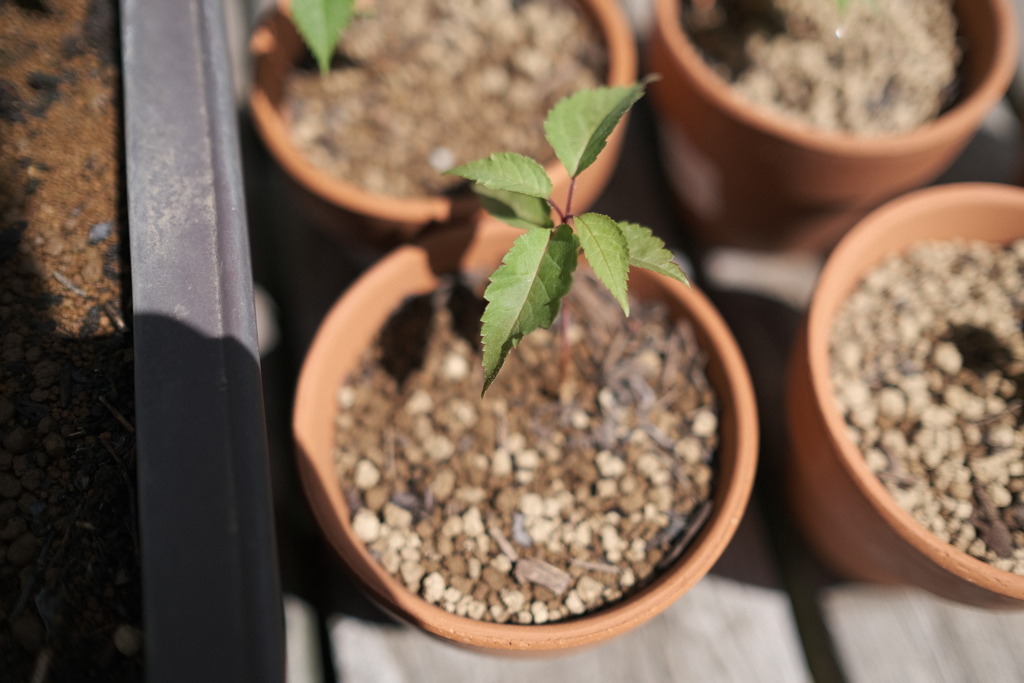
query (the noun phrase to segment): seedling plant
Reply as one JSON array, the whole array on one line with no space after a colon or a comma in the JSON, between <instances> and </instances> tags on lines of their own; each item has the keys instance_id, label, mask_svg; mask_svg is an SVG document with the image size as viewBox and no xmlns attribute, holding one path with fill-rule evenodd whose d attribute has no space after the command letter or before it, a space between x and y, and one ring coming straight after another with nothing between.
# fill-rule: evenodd
<instances>
[{"instance_id":1,"label":"seedling plant","mask_svg":"<svg viewBox=\"0 0 1024 683\"><path fill-rule=\"evenodd\" d=\"M688 284L687 279L659 238L648 228L635 223L618 221L599 213L574 214L572 201L577 178L596 160L619 121L642 96L651 76L637 84L584 90L562 99L550 110L544 124L546 138L571 179L564 208L551 197L553 184L542 166L534 159L511 152L497 153L446 172L474 181L474 188L486 210L501 221L527 231L515 240L483 293L487 303L482 319L484 381L483 394L495 379L509 352L529 333L538 328L549 329L558 316L563 298L569 293L581 251L593 271L629 315L627 289L630 266L644 268Z\"/></svg>"},{"instance_id":2,"label":"seedling plant","mask_svg":"<svg viewBox=\"0 0 1024 683\"><path fill-rule=\"evenodd\" d=\"M354 13L355 0L292 0L290 7L292 21L299 33L316 60L321 74L329 73L331 59L343 32L350 23Z\"/></svg>"}]
</instances>

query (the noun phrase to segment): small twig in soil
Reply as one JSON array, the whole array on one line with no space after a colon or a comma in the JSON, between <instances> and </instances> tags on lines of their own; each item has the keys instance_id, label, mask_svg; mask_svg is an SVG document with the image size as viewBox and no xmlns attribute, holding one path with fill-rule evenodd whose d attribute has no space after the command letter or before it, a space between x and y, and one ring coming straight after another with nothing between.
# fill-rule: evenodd
<instances>
[{"instance_id":1,"label":"small twig in soil","mask_svg":"<svg viewBox=\"0 0 1024 683\"><path fill-rule=\"evenodd\" d=\"M678 328L672 330L666 344L666 348L663 367L660 379L660 386L662 391L672 388L676 388L676 383L681 375L680 364L681 348L682 342Z\"/></svg>"},{"instance_id":2,"label":"small twig in soil","mask_svg":"<svg viewBox=\"0 0 1024 683\"><path fill-rule=\"evenodd\" d=\"M118 330L123 332L126 328L125 322L118 312L110 302L104 302L102 305L104 309Z\"/></svg>"},{"instance_id":3,"label":"small twig in soil","mask_svg":"<svg viewBox=\"0 0 1024 683\"><path fill-rule=\"evenodd\" d=\"M643 377L638 374L634 371L634 365L628 365L629 373L627 376L629 385L635 396L638 414L645 417L650 407L656 403L657 399L656 394Z\"/></svg>"},{"instance_id":4,"label":"small twig in soil","mask_svg":"<svg viewBox=\"0 0 1024 683\"><path fill-rule=\"evenodd\" d=\"M517 552L511 543L502 533L497 527L491 527L488 531L490 536L498 546L502 553L506 555L512 562L518 561L519 557Z\"/></svg>"},{"instance_id":5,"label":"small twig in soil","mask_svg":"<svg viewBox=\"0 0 1024 683\"><path fill-rule=\"evenodd\" d=\"M599 562L589 561L575 558L571 560L571 566L576 566L589 571L604 573L617 574L621 573L621 568L615 565Z\"/></svg>"},{"instance_id":6,"label":"small twig in soil","mask_svg":"<svg viewBox=\"0 0 1024 683\"><path fill-rule=\"evenodd\" d=\"M680 514L672 514L667 525L652 538L647 543L647 551L659 548L665 544L669 543L685 529L687 525L687 521L685 516Z\"/></svg>"},{"instance_id":7,"label":"small twig in soil","mask_svg":"<svg viewBox=\"0 0 1024 683\"><path fill-rule=\"evenodd\" d=\"M682 396L683 392L681 388L677 386L672 388L664 394L652 405L648 411L650 413L656 413L664 410Z\"/></svg>"},{"instance_id":8,"label":"small twig in soil","mask_svg":"<svg viewBox=\"0 0 1024 683\"><path fill-rule=\"evenodd\" d=\"M390 479L394 479L396 475L396 471L395 456L396 452L395 433L393 428L388 427L385 429L384 440L385 469Z\"/></svg>"},{"instance_id":9,"label":"small twig in soil","mask_svg":"<svg viewBox=\"0 0 1024 683\"><path fill-rule=\"evenodd\" d=\"M49 647L45 647L39 651L29 683L44 683L47 679L49 668L53 658L53 651Z\"/></svg>"},{"instance_id":10,"label":"small twig in soil","mask_svg":"<svg viewBox=\"0 0 1024 683\"><path fill-rule=\"evenodd\" d=\"M137 506L135 489L129 476L128 470L128 466L118 455L112 444L105 437L100 437L100 441L120 466L122 478L126 486L128 494L131 514L131 522L129 526L129 530L132 537L136 555L138 556L140 549L138 538L137 525Z\"/></svg>"},{"instance_id":11,"label":"small twig in soil","mask_svg":"<svg viewBox=\"0 0 1024 683\"><path fill-rule=\"evenodd\" d=\"M531 583L541 585L556 595L563 595L572 583L572 578L567 572L539 559L524 558L515 563L514 576L519 583Z\"/></svg>"},{"instance_id":12,"label":"small twig in soil","mask_svg":"<svg viewBox=\"0 0 1024 683\"><path fill-rule=\"evenodd\" d=\"M55 280L74 293L82 297L89 298L89 294L77 286L69 279L60 272L55 270L52 274Z\"/></svg>"},{"instance_id":13,"label":"small twig in soil","mask_svg":"<svg viewBox=\"0 0 1024 683\"><path fill-rule=\"evenodd\" d=\"M521 513L513 513L512 520L512 541L523 547L531 547L534 543L532 538L525 528L525 516Z\"/></svg>"},{"instance_id":14,"label":"small twig in soil","mask_svg":"<svg viewBox=\"0 0 1024 683\"><path fill-rule=\"evenodd\" d=\"M90 522L86 521L76 520L75 525L79 528L91 531L96 531L95 526Z\"/></svg>"},{"instance_id":15,"label":"small twig in soil","mask_svg":"<svg viewBox=\"0 0 1024 683\"><path fill-rule=\"evenodd\" d=\"M120 457L116 452L112 444L106 438L101 436L99 440L101 443L112 456L118 464L119 466L124 467L124 463Z\"/></svg>"},{"instance_id":16,"label":"small twig in soil","mask_svg":"<svg viewBox=\"0 0 1024 683\"><path fill-rule=\"evenodd\" d=\"M644 417L638 420L639 425L647 434L654 441L660 446L670 451L674 449L677 440L671 438L661 430Z\"/></svg>"},{"instance_id":17,"label":"small twig in soil","mask_svg":"<svg viewBox=\"0 0 1024 683\"><path fill-rule=\"evenodd\" d=\"M135 434L135 429L133 425L118 411L102 396L99 396L98 399L125 428L131 433Z\"/></svg>"},{"instance_id":18,"label":"small twig in soil","mask_svg":"<svg viewBox=\"0 0 1024 683\"><path fill-rule=\"evenodd\" d=\"M497 446L501 448L505 448L507 443L508 435L508 428L506 414L502 411L494 410L495 424L495 438Z\"/></svg>"},{"instance_id":19,"label":"small twig in soil","mask_svg":"<svg viewBox=\"0 0 1024 683\"><path fill-rule=\"evenodd\" d=\"M613 339L606 352L605 358L602 364L601 372L606 379L606 383L610 383L610 377L621 357L628 343L628 334L625 330L620 330Z\"/></svg>"},{"instance_id":20,"label":"small twig in soil","mask_svg":"<svg viewBox=\"0 0 1024 683\"><path fill-rule=\"evenodd\" d=\"M709 500L704 502L692 517L686 532L673 545L667 554L657 563L656 568L660 570L668 567L681 555L689 544L701 529L711 514L713 507L713 501Z\"/></svg>"}]
</instances>

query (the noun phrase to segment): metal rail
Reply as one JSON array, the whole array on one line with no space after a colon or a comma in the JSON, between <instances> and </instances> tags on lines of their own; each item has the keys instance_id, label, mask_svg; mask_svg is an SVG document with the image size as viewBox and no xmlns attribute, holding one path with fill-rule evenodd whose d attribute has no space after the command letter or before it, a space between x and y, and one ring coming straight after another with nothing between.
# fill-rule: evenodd
<instances>
[{"instance_id":1,"label":"metal rail","mask_svg":"<svg viewBox=\"0 0 1024 683\"><path fill-rule=\"evenodd\" d=\"M150 683L190 681L282 681L284 677L283 613L277 565L245 207L222 4L211 0L121 0L124 99L135 348L139 505L147 679Z\"/></svg>"}]
</instances>

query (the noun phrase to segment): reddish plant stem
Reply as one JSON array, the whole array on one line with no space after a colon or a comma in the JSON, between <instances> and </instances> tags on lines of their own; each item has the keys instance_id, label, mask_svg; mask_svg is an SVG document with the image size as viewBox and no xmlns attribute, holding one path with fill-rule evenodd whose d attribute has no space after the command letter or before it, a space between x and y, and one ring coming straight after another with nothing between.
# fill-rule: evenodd
<instances>
[{"instance_id":1,"label":"reddish plant stem","mask_svg":"<svg viewBox=\"0 0 1024 683\"><path fill-rule=\"evenodd\" d=\"M564 300L559 317L559 349L560 371L560 384L564 382L567 376L569 364L571 357L569 338L569 327L571 320L571 314Z\"/></svg>"},{"instance_id":2,"label":"reddish plant stem","mask_svg":"<svg viewBox=\"0 0 1024 683\"><path fill-rule=\"evenodd\" d=\"M554 198L549 198L549 204L554 208L558 215L560 220L563 224L566 222L567 216L553 199Z\"/></svg>"},{"instance_id":3,"label":"reddish plant stem","mask_svg":"<svg viewBox=\"0 0 1024 683\"><path fill-rule=\"evenodd\" d=\"M570 322L570 315L567 305L563 302L558 324L559 328L558 334L560 350L559 354L561 382L565 380L571 356L568 330ZM563 223L569 223L574 230L574 224L572 210L572 202L576 180L574 176L570 181L566 202L565 213L559 211Z\"/></svg>"}]
</instances>

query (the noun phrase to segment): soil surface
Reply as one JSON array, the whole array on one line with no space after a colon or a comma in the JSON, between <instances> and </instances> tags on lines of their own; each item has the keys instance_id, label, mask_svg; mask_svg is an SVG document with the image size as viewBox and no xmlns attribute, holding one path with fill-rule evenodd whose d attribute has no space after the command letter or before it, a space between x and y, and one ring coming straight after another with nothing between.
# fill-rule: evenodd
<instances>
[{"instance_id":1,"label":"soil surface","mask_svg":"<svg viewBox=\"0 0 1024 683\"><path fill-rule=\"evenodd\" d=\"M353 529L383 566L415 593L449 611L478 620L517 623L546 623L594 611L639 589L680 556L710 514L714 454L718 441L716 397L704 374L706 356L698 347L689 320L671 321L663 304L632 303L628 320L610 295L587 274L577 274L577 284L567 300L571 322L567 330L571 359L562 378L558 334L541 329L529 334L511 355L484 399L479 398L484 376L477 347L483 302L460 285L412 300L392 320L339 394L337 470L353 514Z\"/></svg>"},{"instance_id":2,"label":"soil surface","mask_svg":"<svg viewBox=\"0 0 1024 683\"><path fill-rule=\"evenodd\" d=\"M891 258L868 274L837 315L832 333L832 377L840 407L870 469L875 472L899 504L940 539L1000 569L1024 575L1024 377L1024 239L1006 248L981 242L937 242L920 244L903 256Z\"/></svg>"},{"instance_id":3,"label":"soil surface","mask_svg":"<svg viewBox=\"0 0 1024 683\"><path fill-rule=\"evenodd\" d=\"M441 172L499 151L513 151L533 157L545 165L555 157L545 140L542 123L549 108L566 94L603 83L606 70L606 52L596 28L576 4L554 0L375 0L366 12L356 17L344 34L331 73L322 78L310 58L287 82L284 108L291 122L293 140L313 164L368 191L395 196L424 196L444 192L466 182Z\"/></svg>"},{"instance_id":4,"label":"soil surface","mask_svg":"<svg viewBox=\"0 0 1024 683\"><path fill-rule=\"evenodd\" d=\"M949 0L848 0L844 9L840 0L717 0L683 0L683 24L708 63L742 95L757 104L822 129L866 135L906 132L939 115L955 99L957 70L961 55L956 36L957 22Z\"/></svg>"},{"instance_id":5,"label":"soil surface","mask_svg":"<svg viewBox=\"0 0 1024 683\"><path fill-rule=\"evenodd\" d=\"M141 605L134 495L134 456L132 347L123 310L124 226L117 4L112 0L66 0L62 2L0 2L0 670L4 681L141 681Z\"/></svg>"}]
</instances>

